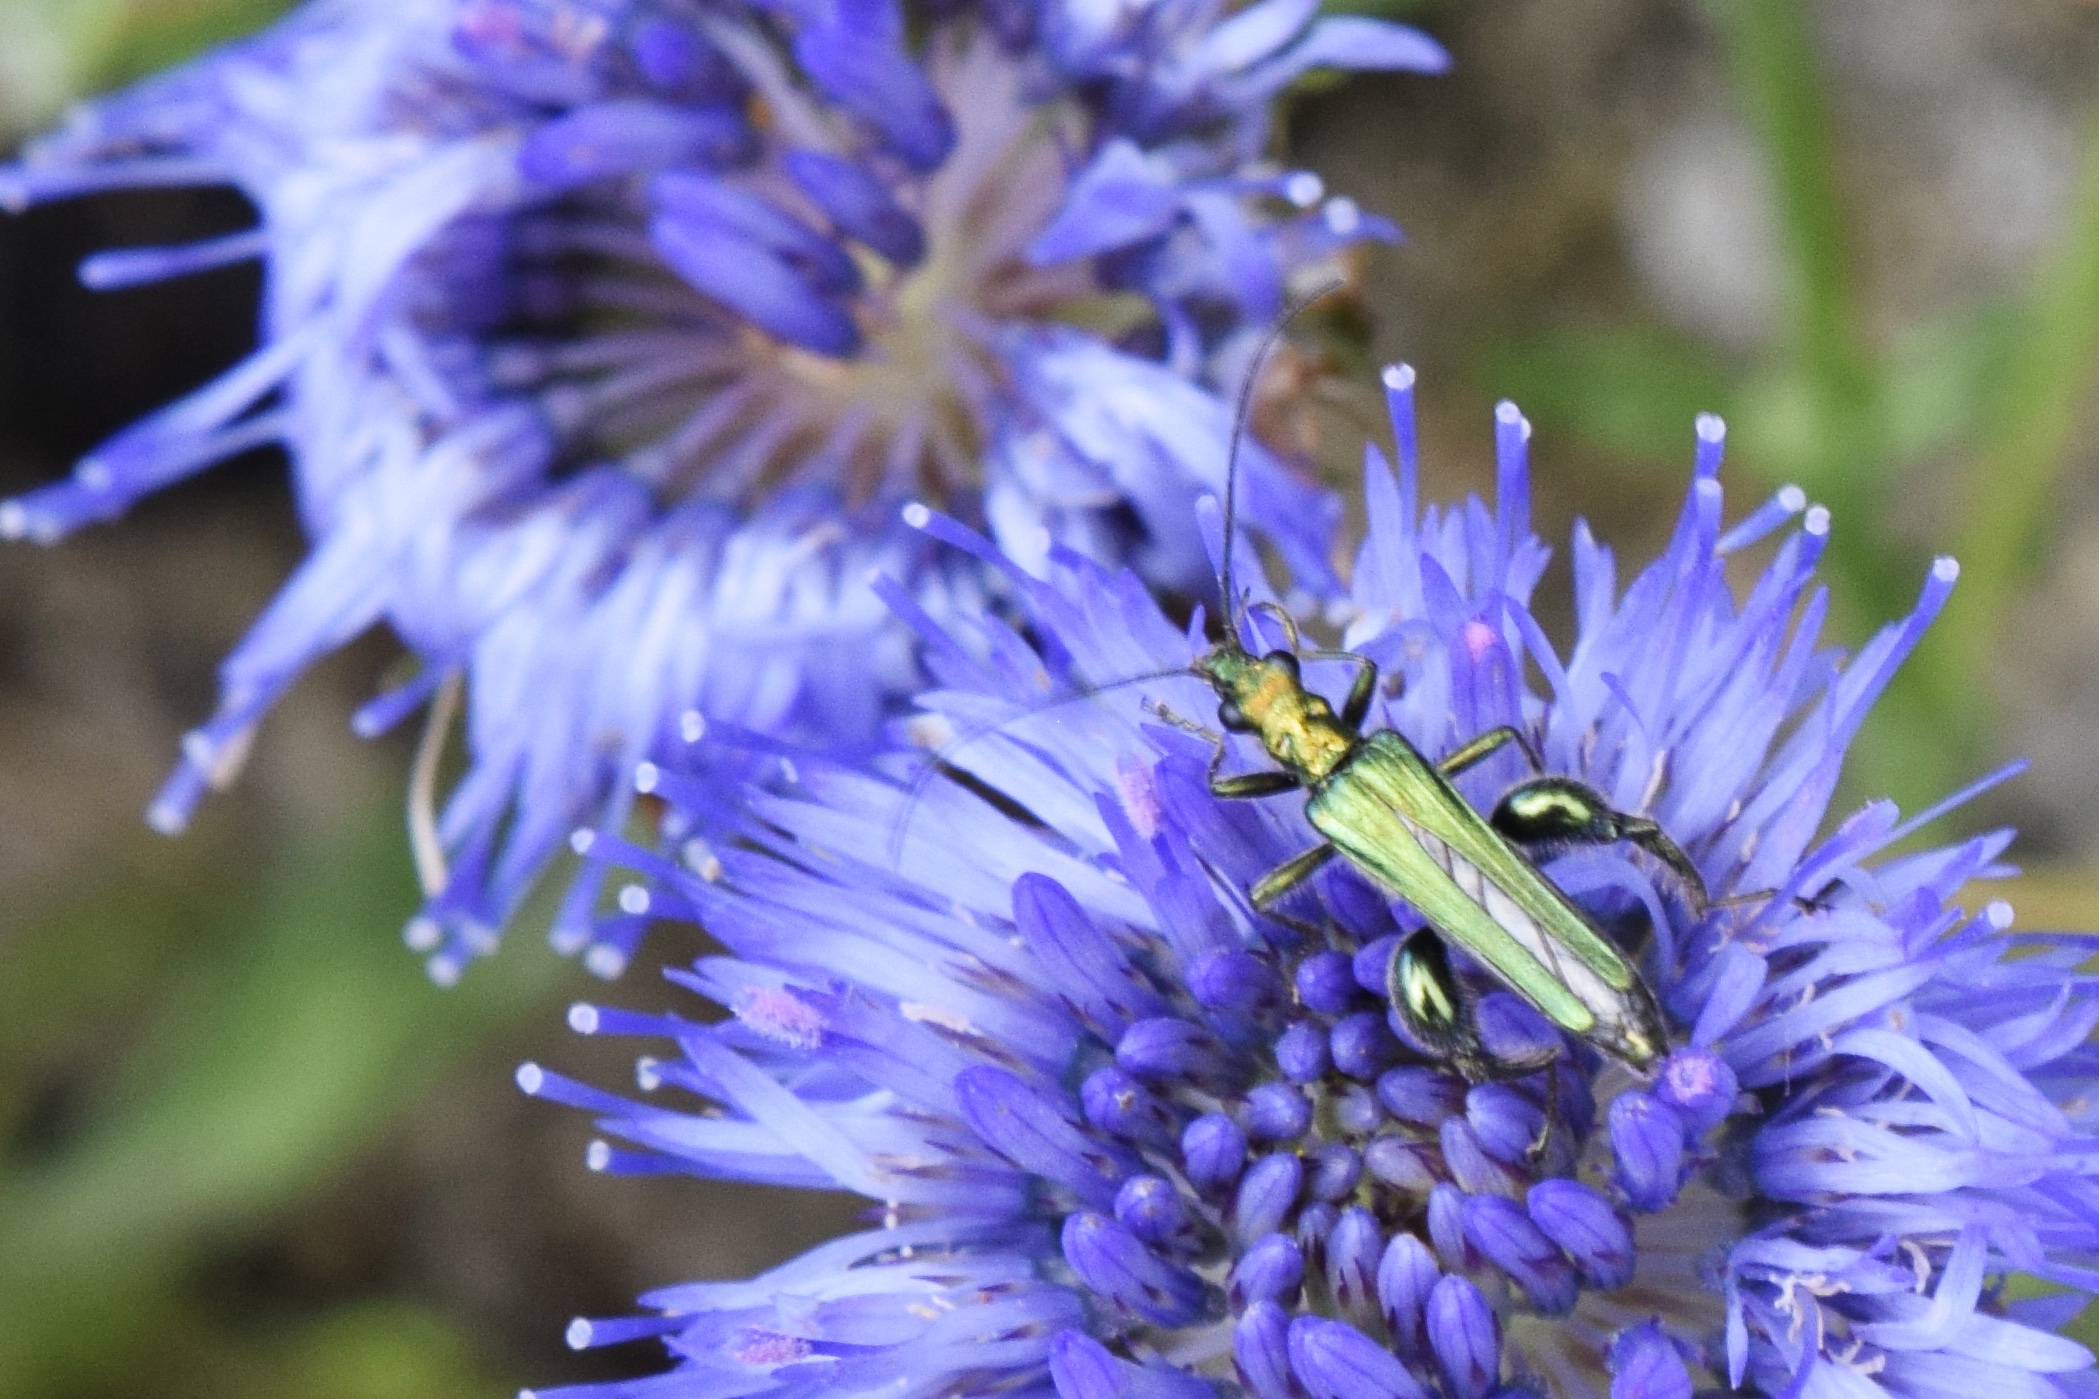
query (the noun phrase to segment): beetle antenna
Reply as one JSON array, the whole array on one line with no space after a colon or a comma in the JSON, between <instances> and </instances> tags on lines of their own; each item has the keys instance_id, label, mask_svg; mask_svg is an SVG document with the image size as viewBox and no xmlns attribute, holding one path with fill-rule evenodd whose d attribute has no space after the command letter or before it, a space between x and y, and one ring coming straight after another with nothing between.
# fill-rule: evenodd
<instances>
[{"instance_id":1,"label":"beetle antenna","mask_svg":"<svg viewBox=\"0 0 2099 1399\"><path fill-rule=\"evenodd\" d=\"M1077 691L997 720L981 721L964 729L930 754L919 767L905 791L903 803L892 824L887 845L888 864L892 870L898 869L912 816L928 785L948 767L950 759L976 742L995 735L1013 725L1069 705L1091 700L1113 691L1146 682L1189 677L1193 672L1183 665L1122 677L1095 685L1081 686Z\"/></svg>"},{"instance_id":2,"label":"beetle antenna","mask_svg":"<svg viewBox=\"0 0 2099 1399\"><path fill-rule=\"evenodd\" d=\"M1228 647L1240 647L1239 628L1243 615L1235 590L1233 559L1236 530L1236 490L1241 444L1248 431L1255 391L1267 361L1289 326L1301 313L1343 286L1339 279L1326 283L1286 308L1265 335L1249 365L1238 392L1228 453L1223 522L1222 559L1219 580Z\"/></svg>"}]
</instances>

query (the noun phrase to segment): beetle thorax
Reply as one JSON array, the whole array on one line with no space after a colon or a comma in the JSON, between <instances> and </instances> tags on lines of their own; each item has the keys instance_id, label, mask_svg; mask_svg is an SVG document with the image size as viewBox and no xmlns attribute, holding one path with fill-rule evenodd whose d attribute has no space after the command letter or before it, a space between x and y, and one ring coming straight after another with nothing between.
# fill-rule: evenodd
<instances>
[{"instance_id":1,"label":"beetle thorax","mask_svg":"<svg viewBox=\"0 0 2099 1399\"><path fill-rule=\"evenodd\" d=\"M1228 728L1255 733L1270 756L1280 765L1311 782L1324 778L1342 761L1354 738L1338 720L1327 700L1303 687L1295 657L1284 651L1258 658L1223 651L1205 659L1201 668L1221 695L1220 717Z\"/></svg>"}]
</instances>

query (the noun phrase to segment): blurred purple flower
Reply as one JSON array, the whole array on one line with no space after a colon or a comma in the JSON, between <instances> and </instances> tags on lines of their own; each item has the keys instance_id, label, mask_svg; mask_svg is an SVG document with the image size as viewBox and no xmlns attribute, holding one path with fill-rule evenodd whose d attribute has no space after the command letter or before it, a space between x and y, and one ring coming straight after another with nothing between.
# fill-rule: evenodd
<instances>
[{"instance_id":1,"label":"blurred purple flower","mask_svg":"<svg viewBox=\"0 0 2099 1399\"><path fill-rule=\"evenodd\" d=\"M1716 902L1630 846L1573 848L1545 868L1640 958L1670 1021L1671 1051L1646 1081L1570 1042L1547 1071L1476 1085L1405 1044L1381 997L1394 936L1420 920L1336 861L1278 922L1252 913L1245 890L1315 840L1298 796L1220 803L1205 786L1206 745L1157 715L1208 716L1216 698L1184 670L1205 640L1162 616L1139 580L1060 553L1042 580L1012 568L1029 634L990 619L932 628L920 736L970 781L930 783L914 806L888 780L805 763L742 829L696 836L679 868L636 848L599 851L641 871L648 900L704 923L727 950L672 978L730 1013L717 1024L577 1006L578 1030L674 1038L674 1055L643 1061L637 1102L526 1065L523 1088L599 1115L592 1166L859 1192L875 1224L747 1281L695 1283L650 1294L647 1319L575 1323L577 1346L662 1335L677 1367L653 1379L564 1391L577 1399L886 1393L1355 1399L1679 1399L1724 1388L1787 1396L2089 1395L2092 1355L2059 1332L2098 1283L2093 1024L2092 938L2009 933L2002 902L1970 915L1952 902L1964 883L2000 874L2007 832L1889 856L1926 821L1871 802L1818 839L1847 744L1950 590L1952 562L1934 564L1916 610L1847 658L1818 644L1826 597L1811 584L1830 521L1792 488L1725 527L1717 419L1700 420L1694 483L1667 550L1619 592L1612 554L1578 525L1573 548L1576 643L1557 652L1529 611L1548 553L1528 525L1527 423L1501 407L1497 503L1417 510L1409 372L1388 371L1401 470L1366 463L1370 529L1348 588L1314 602L1388 678L1371 716L1435 755L1497 724L1518 724L1557 771L1660 823L1693 859ZM1512 753L1465 776L1475 803L1525 774ZM1762 541L1770 560L1740 599L1728 581L1731 556ZM703 764L644 775L675 807L702 780ZM944 542L990 551L939 517L913 515ZM1287 640L1260 612L1247 622L1256 651ZM1308 684L1337 688L1347 668L1307 661Z\"/></svg>"},{"instance_id":2,"label":"blurred purple flower","mask_svg":"<svg viewBox=\"0 0 2099 1399\"><path fill-rule=\"evenodd\" d=\"M0 174L0 202L13 207L100 190L224 183L244 191L260 215L255 230L184 247L114 250L82 266L90 286L119 287L258 257L267 271L261 348L226 374L97 447L65 482L0 505L0 534L50 541L243 449L287 446L313 553L222 668L222 700L149 812L157 828L180 829L205 788L231 780L257 721L314 659L386 621L421 659L421 677L363 710L360 731L381 732L464 675L470 768L417 843L431 898L408 932L442 980L493 945L501 925L572 825L625 826L633 766L708 721L809 741L861 741L918 681L908 630L863 585L873 571L898 578L934 615L981 602L981 568L929 550L895 524L895 502L923 496L976 521L1033 569L1058 545L1184 589L1206 579L1189 506L1218 483L1229 424L1219 397L1290 290L1326 280L1343 249L1394 232L1303 173L1266 164L1270 99L1311 67L1440 70L1444 54L1417 30L1362 18L1318 18L1309 0L1262 0L1231 13L1213 0L985 0L905 9L884 0L315 0L263 35L88 106ZM1336 507L1259 449L1249 454L1249 500L1296 567L1320 577Z\"/></svg>"}]
</instances>

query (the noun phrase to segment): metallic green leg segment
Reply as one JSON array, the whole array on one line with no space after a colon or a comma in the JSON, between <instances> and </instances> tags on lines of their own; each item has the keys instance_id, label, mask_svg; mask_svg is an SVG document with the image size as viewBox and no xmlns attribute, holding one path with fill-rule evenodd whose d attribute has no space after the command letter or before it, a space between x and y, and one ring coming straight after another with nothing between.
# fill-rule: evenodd
<instances>
[{"instance_id":1,"label":"metallic green leg segment","mask_svg":"<svg viewBox=\"0 0 2099 1399\"><path fill-rule=\"evenodd\" d=\"M1422 1047L1451 1064L1470 1084L1521 1078L1556 1063L1561 1051L1557 1041L1529 1059L1506 1059L1490 1053L1480 1041L1476 1019L1477 1000L1450 967L1447 946L1434 932L1424 930L1413 935L1395 949L1385 975L1388 1004ZM1541 1153L1550 1142L1550 1120L1531 1149Z\"/></svg>"},{"instance_id":2,"label":"metallic green leg segment","mask_svg":"<svg viewBox=\"0 0 2099 1399\"><path fill-rule=\"evenodd\" d=\"M1270 872L1255 883L1250 892L1250 899L1255 909L1266 912L1271 905L1306 881L1339 853L1332 844L1321 844L1293 858Z\"/></svg>"},{"instance_id":3,"label":"metallic green leg segment","mask_svg":"<svg viewBox=\"0 0 2099 1399\"><path fill-rule=\"evenodd\" d=\"M1444 758L1437 765L1445 778L1455 778L1512 742L1519 747L1534 770L1542 770L1542 762L1526 737L1514 727L1506 725L1487 731Z\"/></svg>"},{"instance_id":4,"label":"metallic green leg segment","mask_svg":"<svg viewBox=\"0 0 2099 1399\"><path fill-rule=\"evenodd\" d=\"M1681 848L1656 822L1645 818L1620 816L1618 820L1620 836L1660 861L1695 895L1700 914L1710 906L1710 897L1698 868Z\"/></svg>"},{"instance_id":5,"label":"metallic green leg segment","mask_svg":"<svg viewBox=\"0 0 2099 1399\"><path fill-rule=\"evenodd\" d=\"M1256 771L1225 776L1212 770L1209 780L1209 789L1213 795L1223 799L1246 799L1264 797L1297 789L1301 785L1295 775L1282 771Z\"/></svg>"},{"instance_id":6,"label":"metallic green leg segment","mask_svg":"<svg viewBox=\"0 0 2099 1399\"><path fill-rule=\"evenodd\" d=\"M1227 755L1226 739L1222 735L1184 718L1160 703L1153 710L1162 720L1204 739L1213 745L1213 753L1207 769L1207 783L1212 794L1223 799L1246 799L1262 797L1296 789L1301 785L1297 777L1285 771L1259 771L1235 775L1223 775L1219 770Z\"/></svg>"},{"instance_id":7,"label":"metallic green leg segment","mask_svg":"<svg viewBox=\"0 0 2099 1399\"><path fill-rule=\"evenodd\" d=\"M1302 653L1303 660L1327 660L1349 663L1358 669L1338 716L1343 726L1353 732L1359 732L1375 693L1379 672L1376 664L1367 658L1352 652L1319 650Z\"/></svg>"},{"instance_id":8,"label":"metallic green leg segment","mask_svg":"<svg viewBox=\"0 0 2099 1399\"><path fill-rule=\"evenodd\" d=\"M1360 732L1375 693L1379 672L1374 664L1366 663L1359 671L1351 686L1339 717L1342 723L1351 731Z\"/></svg>"}]
</instances>

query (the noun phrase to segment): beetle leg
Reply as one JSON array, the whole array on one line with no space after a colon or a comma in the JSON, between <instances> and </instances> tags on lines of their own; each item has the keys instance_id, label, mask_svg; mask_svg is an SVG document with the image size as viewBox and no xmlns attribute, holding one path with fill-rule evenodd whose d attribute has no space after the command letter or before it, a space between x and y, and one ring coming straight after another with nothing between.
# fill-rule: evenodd
<instances>
[{"instance_id":1,"label":"beetle leg","mask_svg":"<svg viewBox=\"0 0 2099 1399\"><path fill-rule=\"evenodd\" d=\"M1222 799L1249 799L1269 796L1296 789L1301 785L1297 776L1285 770L1260 770L1231 775L1221 774L1220 769L1227 756L1227 749L1223 739L1217 739L1206 772L1208 789L1213 795Z\"/></svg>"},{"instance_id":2,"label":"beetle leg","mask_svg":"<svg viewBox=\"0 0 2099 1399\"><path fill-rule=\"evenodd\" d=\"M1702 917L1711 904L1701 873L1681 847L1652 819L1624 814L1610 807L1601 794L1571 778L1549 775L1529 779L1506 792L1489 819L1494 828L1526 850L1534 859L1547 860L1577 846L1599 846L1622 842L1633 845L1664 866L1693 918Z\"/></svg>"},{"instance_id":3,"label":"beetle leg","mask_svg":"<svg viewBox=\"0 0 2099 1399\"><path fill-rule=\"evenodd\" d=\"M1482 1077L1497 1080L1522 1078L1555 1065L1560 1057L1560 1045L1554 1044L1550 1049L1526 1058L1508 1058L1492 1054L1481 1045L1477 1051ZM1549 1126L1533 1146L1533 1150L1538 1150L1549 1135Z\"/></svg>"},{"instance_id":4,"label":"beetle leg","mask_svg":"<svg viewBox=\"0 0 2099 1399\"><path fill-rule=\"evenodd\" d=\"M1738 893L1710 901L1707 907L1712 909L1741 907L1761 902L1767 902L1777 897L1778 890L1768 889ZM1791 896L1791 901L1796 908L1804 912L1819 912L1832 906L1828 901L1812 896L1797 894Z\"/></svg>"},{"instance_id":5,"label":"beetle leg","mask_svg":"<svg viewBox=\"0 0 2099 1399\"><path fill-rule=\"evenodd\" d=\"M1696 912L1701 916L1711 903L1701 872L1681 848L1657 823L1645 818L1624 816L1613 813L1618 827L1618 836L1636 846L1663 863L1696 896Z\"/></svg>"},{"instance_id":6,"label":"beetle leg","mask_svg":"<svg viewBox=\"0 0 2099 1399\"><path fill-rule=\"evenodd\" d=\"M1296 623L1287 611L1274 601L1262 600L1247 605L1242 615L1249 617L1256 613L1264 613L1277 619L1286 635L1286 645L1293 653L1299 649L1301 642Z\"/></svg>"},{"instance_id":7,"label":"beetle leg","mask_svg":"<svg viewBox=\"0 0 2099 1399\"><path fill-rule=\"evenodd\" d=\"M1194 721L1180 715L1161 701L1155 701L1148 706L1157 718L1166 723L1190 733L1222 749L1224 741L1222 735Z\"/></svg>"},{"instance_id":8,"label":"beetle leg","mask_svg":"<svg viewBox=\"0 0 2099 1399\"><path fill-rule=\"evenodd\" d=\"M1485 732L1441 760L1437 767L1446 778L1454 778L1468 770L1510 743L1518 746L1534 770L1543 771L1543 764L1527 738L1516 727L1504 725Z\"/></svg>"},{"instance_id":9,"label":"beetle leg","mask_svg":"<svg viewBox=\"0 0 2099 1399\"><path fill-rule=\"evenodd\" d=\"M1365 658L1358 658L1363 662L1345 700L1339 716L1340 722L1351 732L1360 732L1375 694L1379 671L1376 665Z\"/></svg>"},{"instance_id":10,"label":"beetle leg","mask_svg":"<svg viewBox=\"0 0 2099 1399\"><path fill-rule=\"evenodd\" d=\"M1263 771L1224 775L1213 772L1210 776L1209 789L1213 795L1223 799L1246 799L1264 797L1297 789L1301 785L1296 776L1285 771Z\"/></svg>"},{"instance_id":11,"label":"beetle leg","mask_svg":"<svg viewBox=\"0 0 2099 1399\"><path fill-rule=\"evenodd\" d=\"M1287 861L1264 876L1253 885L1249 897L1254 908L1265 913L1271 905L1306 881L1338 853L1333 845L1323 843Z\"/></svg>"},{"instance_id":12,"label":"beetle leg","mask_svg":"<svg viewBox=\"0 0 2099 1399\"><path fill-rule=\"evenodd\" d=\"M1379 671L1375 661L1354 652L1317 650L1302 653L1302 659L1309 661L1339 661L1355 665L1357 672L1338 715L1340 723L1351 732L1359 733L1375 694Z\"/></svg>"},{"instance_id":13,"label":"beetle leg","mask_svg":"<svg viewBox=\"0 0 2099 1399\"><path fill-rule=\"evenodd\" d=\"M1526 1147L1526 1159L1535 1168L1548 1162L1548 1154L1553 1146L1556 1129L1559 1125L1559 1058L1556 1053L1554 1058L1546 1067L1547 1078L1544 1095L1544 1117L1538 1134Z\"/></svg>"}]
</instances>

